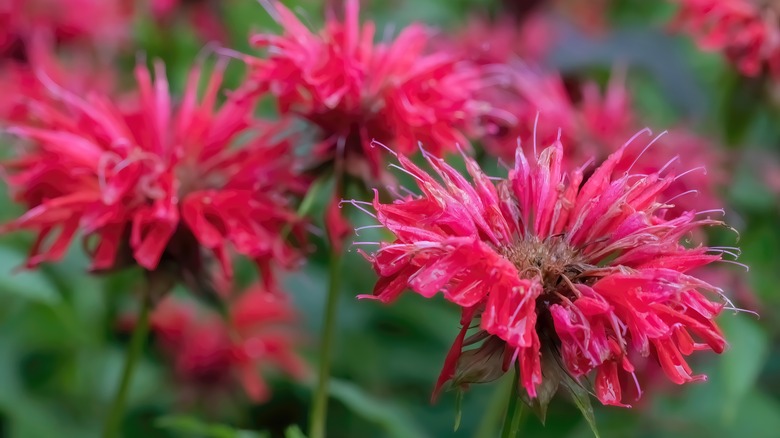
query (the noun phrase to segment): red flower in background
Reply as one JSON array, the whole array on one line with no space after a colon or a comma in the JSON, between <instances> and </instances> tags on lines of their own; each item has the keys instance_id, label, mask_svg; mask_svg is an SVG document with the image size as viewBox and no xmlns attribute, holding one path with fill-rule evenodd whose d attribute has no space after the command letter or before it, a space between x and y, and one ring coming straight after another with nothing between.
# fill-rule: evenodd
<instances>
[{"instance_id":1,"label":"red flower in background","mask_svg":"<svg viewBox=\"0 0 780 438\"><path fill-rule=\"evenodd\" d=\"M537 157L517 149L516 162L507 179L495 184L470 158L465 158L472 183L443 161L425 154L440 182L399 154L400 166L413 175L422 194L384 204L374 199L377 220L396 236L392 243L381 243L379 249L368 257L380 278L371 297L389 303L407 288L429 299L439 292L463 309L462 328L446 360L436 391L449 379L459 386L495 379L517 362L523 394L545 405L568 375L576 380L595 372L594 391L603 404L623 405L620 375L632 377L634 366L628 355L632 351L659 361L668 379L677 384L705 379L693 372L684 358L697 350L723 351L727 345L714 319L725 305L711 300L722 296L721 290L690 274L690 270L721 260L720 250L701 246L689 248L679 243L690 231L722 223L692 211L672 215L662 194L675 180L674 175L615 173L628 146L617 150L585 180L582 168L566 172L564 146L557 141ZM473 336L465 336L477 319L479 328Z\"/></svg>"},{"instance_id":2,"label":"red flower in background","mask_svg":"<svg viewBox=\"0 0 780 438\"><path fill-rule=\"evenodd\" d=\"M290 145L261 121L253 119L254 100L241 91L231 92L220 106L217 101L225 64L221 59L208 79L202 98L196 92L204 74L200 65L192 69L181 102L174 106L162 64L157 64L154 80L145 66L136 67L137 93L120 99L97 93L78 95L47 83L51 98L30 103L35 120L11 127L8 131L27 141L15 160L5 163L9 185L18 201L30 208L25 214L5 226L5 230L33 230L39 234L28 261L29 267L61 258L78 231L84 234L94 270L110 269L131 260L149 271L170 260L184 269L200 272L200 247L213 253L229 279L232 272L229 246L265 267L270 260L286 265L295 260L295 252L285 241L280 231L299 221L289 207L287 194L305 189L294 173Z\"/></svg>"},{"instance_id":3,"label":"red flower in background","mask_svg":"<svg viewBox=\"0 0 780 438\"><path fill-rule=\"evenodd\" d=\"M780 11L776 2L756 2L748 0L676 0L680 5L674 26L692 34L701 48L710 51L721 51L746 76L756 76L766 71L776 77L780 74Z\"/></svg>"},{"instance_id":4,"label":"red flower in background","mask_svg":"<svg viewBox=\"0 0 780 438\"><path fill-rule=\"evenodd\" d=\"M376 180L383 171L382 150L372 146L371 141L375 139L402 153L413 153L419 141L436 146L432 152L438 155L454 149L456 143L464 145L469 143L464 135L479 108L474 99L474 93L481 86L478 70L449 53L439 52L430 54L426 51L431 42L430 34L422 25L414 24L404 28L395 39L374 43L375 27L373 22L359 23L359 1L346 0L344 20L329 16L323 30L314 34L296 18L294 14L278 2L271 3L266 7L284 29L283 35L257 34L251 40L253 45L266 51L265 57L249 60L254 67L252 77L261 89L275 95L280 113L296 115L320 128L320 137L312 155L316 165L332 165L332 161L343 162L343 169L363 179Z\"/></svg>"},{"instance_id":5,"label":"red flower in background","mask_svg":"<svg viewBox=\"0 0 780 438\"><path fill-rule=\"evenodd\" d=\"M308 371L306 366L294 351L301 338L295 328L297 316L284 294L267 292L263 288L255 287L245 292L230 304L228 322L217 315L198 308L193 303L169 296L158 305L151 317L151 329L158 337L159 348L171 363L177 380L184 385L200 391L210 392L228 387L238 381L248 396L255 402L267 401L271 395L261 373L270 369L277 369L297 380L305 379Z\"/></svg>"},{"instance_id":6,"label":"red flower in background","mask_svg":"<svg viewBox=\"0 0 780 438\"><path fill-rule=\"evenodd\" d=\"M85 53L76 51L65 56L56 56L54 46L41 33L28 38L24 61L8 60L0 61L0 124L29 121L31 109L29 103L33 101L44 101L52 97L40 77L44 77L78 94L92 90L107 92L115 87L115 71L109 66L100 64Z\"/></svg>"},{"instance_id":7,"label":"red flower in background","mask_svg":"<svg viewBox=\"0 0 780 438\"><path fill-rule=\"evenodd\" d=\"M642 128L635 111L622 73L618 72L612 78L603 93L595 83L574 84L574 94L560 76L517 66L517 70L510 74L511 82L503 88L503 93L496 92L489 100L500 117L483 119L487 133L484 143L488 152L507 161L512 161L520 138L535 138L540 144L551 144L560 136L565 149L564 166L570 171L592 157L598 163L624 146L626 140ZM676 172L694 169L687 178L674 180L664 192L672 199L676 195L674 212L709 209L721 204L718 190L725 183L724 155L709 141L681 126L662 134L646 148L630 148L623 151L621 161L615 165L616 176L631 168L637 173L652 173L667 169Z\"/></svg>"},{"instance_id":8,"label":"red flower in background","mask_svg":"<svg viewBox=\"0 0 780 438\"><path fill-rule=\"evenodd\" d=\"M27 40L33 33L42 32L52 35L58 42L82 42L104 48L114 48L129 39L132 30L133 4L125 0L0 0L0 54L9 54L25 44Z\"/></svg>"},{"instance_id":9,"label":"red flower in background","mask_svg":"<svg viewBox=\"0 0 780 438\"><path fill-rule=\"evenodd\" d=\"M555 36L549 19L539 12L523 18L522 22L518 23L509 18L492 21L476 17L471 17L462 29L442 41L442 50L449 51L461 59L468 59L478 65L486 66L510 64L518 60L539 62L546 56L550 47L554 41Z\"/></svg>"}]
</instances>

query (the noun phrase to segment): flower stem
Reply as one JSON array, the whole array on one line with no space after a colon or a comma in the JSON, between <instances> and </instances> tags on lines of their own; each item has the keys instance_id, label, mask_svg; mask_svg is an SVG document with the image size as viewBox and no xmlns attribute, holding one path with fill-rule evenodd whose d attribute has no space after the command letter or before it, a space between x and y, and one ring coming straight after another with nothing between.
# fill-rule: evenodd
<instances>
[{"instance_id":1,"label":"flower stem","mask_svg":"<svg viewBox=\"0 0 780 438\"><path fill-rule=\"evenodd\" d=\"M308 214L314 205L315 201L319 198L324 187L326 187L327 177L321 177L313 182L300 204L296 212L298 217L302 218ZM282 229L280 233L283 240L286 240L289 236L292 230L292 223L287 223Z\"/></svg>"},{"instance_id":2,"label":"flower stem","mask_svg":"<svg viewBox=\"0 0 780 438\"><path fill-rule=\"evenodd\" d=\"M149 291L143 290L142 295L140 313L136 324L133 331L129 347L126 353L125 361L119 386L111 407L105 426L103 434L103 438L114 438L119 436L119 432L121 421L123 417L125 404L134 370L142 351L149 329L149 316L151 305L151 299Z\"/></svg>"},{"instance_id":3,"label":"flower stem","mask_svg":"<svg viewBox=\"0 0 780 438\"><path fill-rule=\"evenodd\" d=\"M330 371L330 365L333 342L336 326L336 318L338 298L338 293L340 288L342 265L342 255L331 246L328 294L324 317L321 345L318 379L316 390L310 415L310 424L308 438L324 438L327 415L328 393L328 383Z\"/></svg>"},{"instance_id":4,"label":"flower stem","mask_svg":"<svg viewBox=\"0 0 780 438\"><path fill-rule=\"evenodd\" d=\"M494 437L498 435L498 431L502 428L505 410L509 402L509 397L516 392L516 383L513 384L512 379L502 378L493 393L485 409L481 420L473 438Z\"/></svg>"},{"instance_id":5,"label":"flower stem","mask_svg":"<svg viewBox=\"0 0 780 438\"><path fill-rule=\"evenodd\" d=\"M502 431L501 438L515 438L519 437L523 419L525 412L525 405L521 402L518 394L519 376L520 372L519 369L515 369L514 377L512 383L512 389L510 392L506 414Z\"/></svg>"}]
</instances>

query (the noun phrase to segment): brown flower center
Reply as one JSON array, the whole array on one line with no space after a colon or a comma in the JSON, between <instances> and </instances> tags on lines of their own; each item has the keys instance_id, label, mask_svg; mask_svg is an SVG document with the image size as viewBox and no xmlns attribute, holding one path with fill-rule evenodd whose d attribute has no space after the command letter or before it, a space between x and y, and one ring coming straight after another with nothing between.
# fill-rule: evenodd
<instances>
[{"instance_id":1,"label":"brown flower center","mask_svg":"<svg viewBox=\"0 0 780 438\"><path fill-rule=\"evenodd\" d=\"M586 266L584 258L577 249L572 247L560 236L551 236L542 240L535 236L530 236L516 242L513 246L508 246L501 249L502 254L516 266L521 278L538 278L542 283L545 294L550 294L570 290L569 284L573 278L577 276L585 270ZM566 296L571 294L563 292Z\"/></svg>"}]
</instances>

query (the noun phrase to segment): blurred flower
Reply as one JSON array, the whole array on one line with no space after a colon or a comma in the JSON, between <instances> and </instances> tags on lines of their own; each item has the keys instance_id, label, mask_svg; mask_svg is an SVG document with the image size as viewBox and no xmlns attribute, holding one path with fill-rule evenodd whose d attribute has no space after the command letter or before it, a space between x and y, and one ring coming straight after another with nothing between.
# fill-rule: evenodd
<instances>
[{"instance_id":1,"label":"blurred flower","mask_svg":"<svg viewBox=\"0 0 780 438\"><path fill-rule=\"evenodd\" d=\"M613 75L604 92L594 83L568 85L558 74L543 72L519 65L510 75L511 81L488 99L498 117L484 117L483 122L487 134L483 141L488 153L511 162L520 139L534 138L539 144L551 144L560 136L565 147L564 166L571 170L592 157L598 163L623 146L642 126L634 110L630 95L625 84L625 74L619 70ZM691 176L673 181L664 193L675 202L675 215L687 210L701 210L720 205L719 188L727 182L724 167L724 157L714 144L681 125L661 134L645 149L630 148L625 150L615 168L616 176L631 168L638 173L653 173L665 169L676 171L692 169Z\"/></svg>"},{"instance_id":2,"label":"blurred flower","mask_svg":"<svg viewBox=\"0 0 780 438\"><path fill-rule=\"evenodd\" d=\"M586 31L596 34L602 33L609 28L609 9L612 3L612 0L553 0L554 8L563 14Z\"/></svg>"},{"instance_id":3,"label":"blurred flower","mask_svg":"<svg viewBox=\"0 0 780 438\"><path fill-rule=\"evenodd\" d=\"M82 42L105 49L112 49L125 42L132 35L133 3L125 0L0 0L0 56L24 56L23 48L31 34L39 32L50 34L59 42Z\"/></svg>"},{"instance_id":4,"label":"blurred flower","mask_svg":"<svg viewBox=\"0 0 780 438\"><path fill-rule=\"evenodd\" d=\"M199 392L210 392L229 389L234 382L239 382L248 396L255 402L265 402L270 396L269 390L260 373L274 367L295 379L305 379L308 368L293 350L300 340L295 325L298 317L284 294L268 292L257 285L239 296L230 306L228 322L214 313L209 313L190 302L170 296L161 302L151 316L151 330L156 334L159 348L172 365L177 380L182 384Z\"/></svg>"},{"instance_id":5,"label":"blurred flower","mask_svg":"<svg viewBox=\"0 0 780 438\"><path fill-rule=\"evenodd\" d=\"M517 60L538 62L544 58L554 40L554 35L547 17L540 14L534 14L527 17L520 23L506 18L492 21L474 16L469 19L463 28L458 30L456 34L447 36L442 43L442 50L446 50L457 55L459 59L468 59L478 65L488 66L496 64L510 64Z\"/></svg>"},{"instance_id":6,"label":"blurred flower","mask_svg":"<svg viewBox=\"0 0 780 438\"><path fill-rule=\"evenodd\" d=\"M780 162L776 157L766 154L762 158L760 165L759 163L761 179L765 187L769 190L771 194L780 199Z\"/></svg>"},{"instance_id":7,"label":"blurred flower","mask_svg":"<svg viewBox=\"0 0 780 438\"><path fill-rule=\"evenodd\" d=\"M692 34L701 48L708 51L722 51L728 58L746 76L755 76L767 71L776 78L780 73L780 5L775 1L758 2L749 0L676 0L680 7L673 26Z\"/></svg>"},{"instance_id":8,"label":"blurred flower","mask_svg":"<svg viewBox=\"0 0 780 438\"><path fill-rule=\"evenodd\" d=\"M39 234L29 256L28 267L60 259L78 231L83 234L94 270L104 270L135 263L149 271L172 268L197 276L202 273L201 248L214 254L227 278L233 274L228 246L256 261L266 274L269 260L288 266L297 256L280 232L292 224L294 236L302 235L296 215L290 209L287 195L305 189L301 180L294 174L289 142L279 138L278 128L271 129L252 116L255 101L240 90L229 93L221 106L216 104L226 62L222 58L210 74L202 97L196 92L204 74L201 64L191 69L180 104L173 106L163 65L156 63L154 80L146 66L136 66L137 91L120 99L96 92L84 94L67 91L49 81L44 83L51 97L29 103L36 119L10 127L8 131L24 140L16 158L4 164L9 185L16 199L30 210L5 226L5 230L33 230Z\"/></svg>"},{"instance_id":9,"label":"blurred flower","mask_svg":"<svg viewBox=\"0 0 780 438\"><path fill-rule=\"evenodd\" d=\"M545 0L527 0L523 1L509 0L503 0L500 2L501 6L501 12L502 16L508 16L518 23L521 23L529 17L534 15L549 1Z\"/></svg>"},{"instance_id":10,"label":"blurred flower","mask_svg":"<svg viewBox=\"0 0 780 438\"><path fill-rule=\"evenodd\" d=\"M462 328L447 358L436 388L437 392L447 380L461 387L498 378L517 363L522 395L545 406L560 386L571 389L576 381L595 372L594 391L603 404L624 406L620 376L633 377L634 365L628 354L632 351L658 360L668 379L677 384L706 379L693 373L684 357L698 350L723 351L727 345L714 319L725 306L712 300L722 296L722 290L688 274L690 270L721 260L722 249L682 246L681 239L693 230L723 223L703 216L708 212L668 213L669 206L659 196L677 177L663 173L638 174L614 172L629 146L621 147L586 179L581 168L566 172L564 146L558 141L530 160L520 147L508 178L495 183L481 171L474 160L464 156L472 183L439 158L424 154L441 183L399 153L400 166L416 180L421 193L385 205L374 199L377 220L396 236L395 242L379 244L380 248L368 258L379 277L372 298L389 303L407 288L429 299L441 290L445 299L462 307ZM480 322L476 334L465 337L476 320Z\"/></svg>"},{"instance_id":11,"label":"blurred flower","mask_svg":"<svg viewBox=\"0 0 780 438\"><path fill-rule=\"evenodd\" d=\"M79 94L91 90L106 92L113 89L115 82L115 72L111 65L104 65L82 51L75 51L62 55L56 55L53 42L43 35L37 34L28 39L24 60L8 59L0 61L0 124L29 121L31 116L29 102L46 100L50 98L50 94L41 80L40 76L45 76L66 88Z\"/></svg>"},{"instance_id":12,"label":"blurred flower","mask_svg":"<svg viewBox=\"0 0 780 438\"><path fill-rule=\"evenodd\" d=\"M263 91L267 90L276 97L280 112L301 117L320 128L320 140L312 154L316 164L332 166L334 161L343 163L343 169L364 180L376 181L384 170L381 149L373 147L372 138L402 153L413 153L418 142L435 145L435 154L453 150L455 144L469 144L464 134L479 107L473 99L480 84L479 71L449 53L426 54L431 38L423 25L413 24L403 29L394 40L374 43L374 22L359 23L359 1L347 0L344 21L329 15L323 31L316 34L304 26L293 13L278 2L268 3L267 9L285 29L283 35L257 34L251 40L255 47L266 49L266 56L249 61L254 65L253 79Z\"/></svg>"}]
</instances>

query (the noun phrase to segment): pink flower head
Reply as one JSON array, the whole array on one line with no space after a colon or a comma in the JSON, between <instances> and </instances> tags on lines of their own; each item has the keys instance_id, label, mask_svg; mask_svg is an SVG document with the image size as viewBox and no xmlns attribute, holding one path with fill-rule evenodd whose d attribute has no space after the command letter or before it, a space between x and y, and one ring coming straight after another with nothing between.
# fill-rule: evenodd
<instances>
[{"instance_id":1,"label":"pink flower head","mask_svg":"<svg viewBox=\"0 0 780 438\"><path fill-rule=\"evenodd\" d=\"M284 29L283 35L257 34L251 40L255 47L266 49L266 57L250 60L254 67L254 79L262 90L267 90L276 97L281 113L297 115L320 129L320 140L312 153L317 165L343 161L345 170L363 179L376 180L383 171L382 150L371 145L373 138L402 153L413 153L419 141L439 146L432 152L438 155L454 149L455 144L468 145L464 133L478 108L473 99L475 91L480 85L479 71L446 52L426 53L431 38L426 29L418 24L407 26L395 39L374 43L375 27L373 22L359 23L359 0L347 0L343 21L330 14L323 30L315 34L301 23L292 12L276 1L268 1L267 8Z\"/></svg>"},{"instance_id":2,"label":"pink flower head","mask_svg":"<svg viewBox=\"0 0 780 438\"><path fill-rule=\"evenodd\" d=\"M776 78L780 73L780 13L776 2L758 2L747 0L676 0L681 5L675 23L675 28L681 28L692 34L702 49L710 51L721 51L736 65L740 72L748 76L756 76L767 70Z\"/></svg>"},{"instance_id":3,"label":"pink flower head","mask_svg":"<svg viewBox=\"0 0 780 438\"><path fill-rule=\"evenodd\" d=\"M125 42L130 37L132 29L133 10L132 3L125 0L0 0L0 54L6 54L25 44L27 40L33 33L42 32L51 35L59 42L79 42L103 48L113 48Z\"/></svg>"},{"instance_id":4,"label":"pink flower head","mask_svg":"<svg viewBox=\"0 0 780 438\"><path fill-rule=\"evenodd\" d=\"M635 367L628 353L657 359L669 380L679 384L706 378L693 373L685 358L696 350L723 351L727 345L714 319L724 307L721 290L690 274L690 270L721 260L720 250L703 246L687 247L680 243L689 232L720 222L693 211L671 214L662 194L675 180L673 175L616 173L615 168L629 148L627 143L585 178L583 168L567 171L564 165L566 151L559 140L536 155L518 148L515 163L507 178L498 182L486 176L472 159L464 157L471 182L443 160L424 154L438 180L399 153L400 167L413 176L422 194L383 204L375 197L373 204L378 222L395 235L393 243L384 243L368 258L379 278L371 298L390 303L407 288L429 299L441 291L445 299L463 308L462 329L446 360L436 391L448 380L459 386L495 379L515 364L519 368L522 393L532 399L542 395L549 401L565 374L576 380L594 374L594 391L602 404L623 405L620 375L631 377ZM477 333L467 337L468 330L478 324Z\"/></svg>"},{"instance_id":5,"label":"pink flower head","mask_svg":"<svg viewBox=\"0 0 780 438\"><path fill-rule=\"evenodd\" d=\"M286 266L295 259L295 252L286 242L280 231L299 222L289 207L287 195L302 189L301 182L293 172L289 143L252 116L255 101L240 91L230 92L223 104L216 104L226 62L220 59L208 78L203 96L198 97L197 89L204 75L201 64L192 69L180 103L173 104L162 63L155 64L155 79L144 65L134 69L138 88L133 95L120 100L100 93L76 94L47 82L51 98L30 103L36 120L12 126L8 131L26 141L15 160L5 163L8 183L16 198L30 210L4 227L8 230L33 230L39 235L31 251L27 266L60 259L78 231L83 235L95 270L110 269L131 261L152 272L163 262L172 262L182 268L199 270L201 248L215 255L228 279L232 273L229 247L264 266L272 260Z\"/></svg>"},{"instance_id":6,"label":"pink flower head","mask_svg":"<svg viewBox=\"0 0 780 438\"><path fill-rule=\"evenodd\" d=\"M270 396L269 390L261 375L262 370L275 368L296 379L303 379L307 373L307 368L293 350L299 342L299 335L293 327L298 318L284 294L268 292L258 286L242 294L230 306L230 320L226 321L216 315L196 307L192 303L169 296L157 306L151 318L152 331L158 336L159 347L172 364L177 379L183 384L202 391L225 390L235 382L239 382L249 397L256 402L266 401Z\"/></svg>"}]
</instances>

